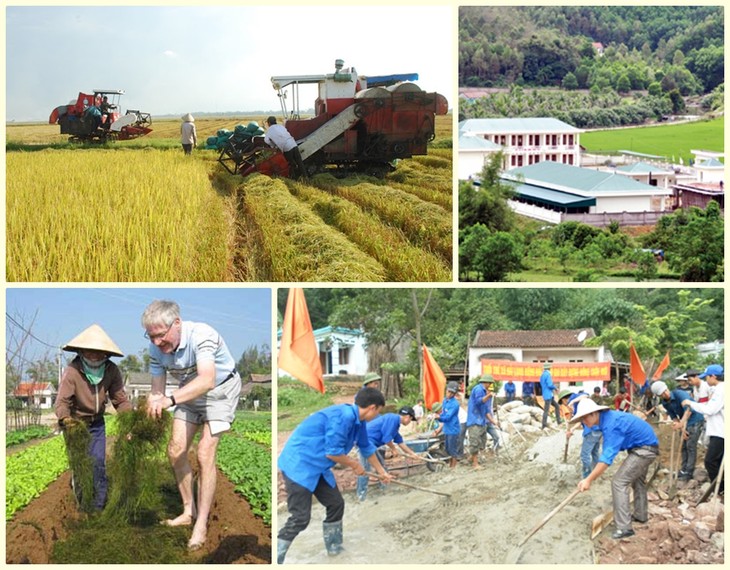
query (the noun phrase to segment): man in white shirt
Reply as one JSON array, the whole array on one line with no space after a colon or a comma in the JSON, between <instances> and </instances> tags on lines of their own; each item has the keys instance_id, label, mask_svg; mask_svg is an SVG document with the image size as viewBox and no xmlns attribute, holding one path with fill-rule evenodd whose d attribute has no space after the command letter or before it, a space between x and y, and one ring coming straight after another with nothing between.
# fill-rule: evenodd
<instances>
[{"instance_id":1,"label":"man in white shirt","mask_svg":"<svg viewBox=\"0 0 730 570\"><path fill-rule=\"evenodd\" d=\"M159 417L163 409L175 407L171 438L168 448L168 456L174 471L183 503L183 514L164 523L170 526L193 526L192 535L188 543L189 550L196 550L202 547L207 537L207 523L216 488L216 455L218 443L223 432L229 430L234 419L241 388L241 379L235 368L235 361L221 336L208 324L181 320L179 306L173 301L158 300L150 304L143 313L142 320L146 338L150 341L150 372L152 376L152 389L147 411L150 416ZM197 456L200 471L199 475L197 505L193 494L193 474L188 455L194 436L202 426ZM179 386L168 397L165 393L166 377L168 373L179 382Z\"/></svg>"},{"instance_id":2,"label":"man in white shirt","mask_svg":"<svg viewBox=\"0 0 730 570\"><path fill-rule=\"evenodd\" d=\"M718 475L724 454L724 368L720 365L714 364L707 367L704 373L699 375L699 379L706 379L708 385L714 390L709 400L705 403L694 402L690 400L684 400L680 405L688 406L693 410L703 414L706 420L706 433L709 437L710 441L707 448L704 463L711 481L715 480ZM724 491L722 480L720 486L720 492Z\"/></svg>"},{"instance_id":3,"label":"man in white shirt","mask_svg":"<svg viewBox=\"0 0 730 570\"><path fill-rule=\"evenodd\" d=\"M284 126L277 124L275 116L268 116L267 121L268 128L264 138L264 142L272 147L278 148L284 155L289 165L291 178L297 178L306 177L307 172L298 147L296 141Z\"/></svg>"}]
</instances>

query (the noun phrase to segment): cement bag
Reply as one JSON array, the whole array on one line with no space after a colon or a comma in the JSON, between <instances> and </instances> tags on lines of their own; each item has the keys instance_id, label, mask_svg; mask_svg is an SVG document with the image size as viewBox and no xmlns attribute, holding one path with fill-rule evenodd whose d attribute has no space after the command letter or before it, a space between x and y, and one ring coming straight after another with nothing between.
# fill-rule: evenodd
<instances>
[{"instance_id":1,"label":"cement bag","mask_svg":"<svg viewBox=\"0 0 730 570\"><path fill-rule=\"evenodd\" d=\"M531 416L529 413L525 413L519 414L515 413L509 416L510 421L517 424L529 424L531 421Z\"/></svg>"},{"instance_id":2,"label":"cement bag","mask_svg":"<svg viewBox=\"0 0 730 570\"><path fill-rule=\"evenodd\" d=\"M523 405L523 402L519 400L516 400L506 403L501 406L501 410L508 411L512 410L518 407Z\"/></svg>"},{"instance_id":3,"label":"cement bag","mask_svg":"<svg viewBox=\"0 0 730 570\"><path fill-rule=\"evenodd\" d=\"M537 433L542 431L540 427L530 424L526 425L521 426L521 431L527 433Z\"/></svg>"},{"instance_id":4,"label":"cement bag","mask_svg":"<svg viewBox=\"0 0 730 570\"><path fill-rule=\"evenodd\" d=\"M517 407L512 410L512 413L519 414L526 414L524 413L530 414L531 407L526 405L522 405Z\"/></svg>"}]
</instances>

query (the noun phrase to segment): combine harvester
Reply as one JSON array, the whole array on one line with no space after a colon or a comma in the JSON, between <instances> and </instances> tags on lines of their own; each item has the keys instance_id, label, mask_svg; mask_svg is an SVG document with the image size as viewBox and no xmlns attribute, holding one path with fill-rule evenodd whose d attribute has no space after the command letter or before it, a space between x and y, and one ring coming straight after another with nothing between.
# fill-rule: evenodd
<instances>
[{"instance_id":1,"label":"combine harvester","mask_svg":"<svg viewBox=\"0 0 730 570\"><path fill-rule=\"evenodd\" d=\"M435 137L435 115L447 114L448 106L446 98L438 93L427 93L411 82L418 79L418 74L403 74L384 76L359 76L354 68L343 69L343 60L335 60L335 74L271 77L272 84L279 96L286 127L297 142L308 174L330 172L336 176L357 172L377 176L383 176L394 169L393 160L427 154L427 144ZM269 175L289 176L289 167L284 155L264 143L264 137L260 136L247 141L229 141L222 150L218 161L232 174L247 175L256 172ZM318 85L318 96L314 103L314 117L301 119L299 107L299 85ZM294 108L289 113L286 103L289 86Z\"/></svg>"},{"instance_id":2,"label":"combine harvester","mask_svg":"<svg viewBox=\"0 0 730 570\"><path fill-rule=\"evenodd\" d=\"M63 105L54 109L49 118L49 124L60 124L61 129L60 134L69 134L69 141L76 142L89 142L100 143L116 140L129 140L143 136L153 131L150 127L152 120L149 113L143 113L137 110L127 110L125 115L121 116L118 111L120 98L125 92L121 90L94 90L92 94L80 92L76 100L72 100L68 105ZM108 111L104 113L102 105L105 96L108 100Z\"/></svg>"}]
</instances>

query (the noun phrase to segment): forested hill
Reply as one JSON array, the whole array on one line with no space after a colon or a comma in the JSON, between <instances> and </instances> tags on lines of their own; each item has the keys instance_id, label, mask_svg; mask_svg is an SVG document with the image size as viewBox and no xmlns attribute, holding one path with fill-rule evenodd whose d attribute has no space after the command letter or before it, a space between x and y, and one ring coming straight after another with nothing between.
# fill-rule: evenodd
<instances>
[{"instance_id":1,"label":"forested hill","mask_svg":"<svg viewBox=\"0 0 730 570\"><path fill-rule=\"evenodd\" d=\"M527 86L561 86L567 89L610 88L620 92L648 89L652 83L659 84L665 93L676 88L685 96L710 92L724 81L724 38L723 7L713 6L539 6L503 7L461 7L459 18L459 77L461 86L501 87L516 83ZM602 55L596 50L593 43L600 43L605 48Z\"/></svg>"}]
</instances>

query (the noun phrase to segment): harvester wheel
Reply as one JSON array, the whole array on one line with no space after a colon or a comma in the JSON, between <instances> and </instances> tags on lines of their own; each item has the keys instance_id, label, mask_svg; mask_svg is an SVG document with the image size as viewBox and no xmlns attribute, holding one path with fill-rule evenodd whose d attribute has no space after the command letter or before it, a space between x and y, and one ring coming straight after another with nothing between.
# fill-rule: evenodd
<instances>
[{"instance_id":1,"label":"harvester wheel","mask_svg":"<svg viewBox=\"0 0 730 570\"><path fill-rule=\"evenodd\" d=\"M361 119L366 116L367 112L367 108L365 104L361 103L358 103L355 107L353 113L354 111L355 116Z\"/></svg>"}]
</instances>

